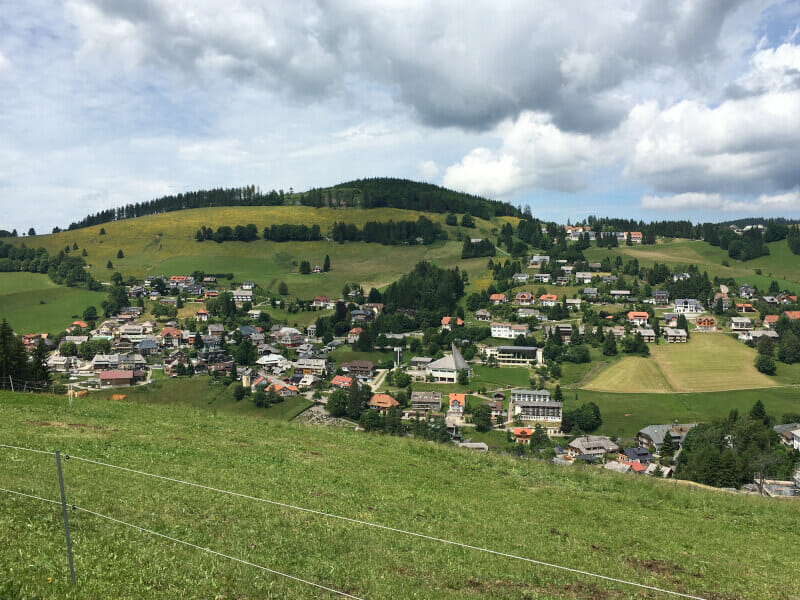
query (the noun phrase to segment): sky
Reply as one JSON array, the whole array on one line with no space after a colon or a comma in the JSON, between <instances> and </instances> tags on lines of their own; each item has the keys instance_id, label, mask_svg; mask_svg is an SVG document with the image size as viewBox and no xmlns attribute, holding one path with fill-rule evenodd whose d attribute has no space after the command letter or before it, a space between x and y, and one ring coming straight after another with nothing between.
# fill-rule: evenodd
<instances>
[{"instance_id":1,"label":"sky","mask_svg":"<svg viewBox=\"0 0 800 600\"><path fill-rule=\"evenodd\" d=\"M247 185L299 191L364 177L391 176L422 180L531 208L540 219L576 222L590 215L717 222L746 216L800 216L800 1L690 0L626 0L541 2L404 0L136 0L0 0L0 228L44 233L102 209L189 190Z\"/></svg>"}]
</instances>

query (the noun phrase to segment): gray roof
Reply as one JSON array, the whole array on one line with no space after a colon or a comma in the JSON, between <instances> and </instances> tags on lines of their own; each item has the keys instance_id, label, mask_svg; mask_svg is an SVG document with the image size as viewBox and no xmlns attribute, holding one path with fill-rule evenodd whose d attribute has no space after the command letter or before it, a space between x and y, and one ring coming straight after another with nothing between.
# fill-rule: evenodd
<instances>
[{"instance_id":1,"label":"gray roof","mask_svg":"<svg viewBox=\"0 0 800 600\"><path fill-rule=\"evenodd\" d=\"M638 435L645 436L652 440L656 446L660 446L663 442L665 433L674 429L678 429L681 434L681 441L685 436L686 432L697 425L694 423L690 423L688 424L673 424L653 425L645 427L638 432Z\"/></svg>"},{"instance_id":2,"label":"gray roof","mask_svg":"<svg viewBox=\"0 0 800 600\"><path fill-rule=\"evenodd\" d=\"M429 364L428 368L432 370L450 370L454 371L469 370L469 366L454 344L451 344L452 356L446 356Z\"/></svg>"}]
</instances>

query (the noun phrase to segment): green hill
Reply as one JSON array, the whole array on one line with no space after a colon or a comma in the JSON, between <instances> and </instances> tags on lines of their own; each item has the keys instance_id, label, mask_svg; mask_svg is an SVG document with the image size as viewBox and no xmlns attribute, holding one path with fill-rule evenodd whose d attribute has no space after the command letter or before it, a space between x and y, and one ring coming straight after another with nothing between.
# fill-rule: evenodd
<instances>
[{"instance_id":1,"label":"green hill","mask_svg":"<svg viewBox=\"0 0 800 600\"><path fill-rule=\"evenodd\" d=\"M79 398L69 407L64 398L0 393L0 439L2 443L63 452L357 519L408 530L708 598L793 598L800 555L792 550L800 505L689 488L678 484L575 467L564 468L403 439L244 417L217 415L189 408ZM161 481L72 459L64 463L68 502L100 513L363 598L642 598L642 591L618 584L347 522ZM70 514L78 586L69 590L60 507L0 492L0 586L22 585L24 598L327 598L317 589L76 511ZM56 500L58 489L53 456L4 449L0 449L0 486Z\"/></svg>"}]
</instances>

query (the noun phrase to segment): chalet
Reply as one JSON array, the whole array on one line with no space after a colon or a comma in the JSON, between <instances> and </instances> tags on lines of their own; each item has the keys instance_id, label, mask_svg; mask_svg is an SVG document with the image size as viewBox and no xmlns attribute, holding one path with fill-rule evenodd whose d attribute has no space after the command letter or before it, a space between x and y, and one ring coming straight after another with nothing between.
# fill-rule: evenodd
<instances>
[{"instance_id":1,"label":"chalet","mask_svg":"<svg viewBox=\"0 0 800 600\"><path fill-rule=\"evenodd\" d=\"M150 356L156 354L160 352L160 348L158 344L151 338L146 338L134 346L137 352L144 356Z\"/></svg>"},{"instance_id":2,"label":"chalet","mask_svg":"<svg viewBox=\"0 0 800 600\"><path fill-rule=\"evenodd\" d=\"M209 312L204 309L199 309L196 313L194 317L195 321L203 322L207 322L209 318Z\"/></svg>"},{"instance_id":3,"label":"chalet","mask_svg":"<svg viewBox=\"0 0 800 600\"><path fill-rule=\"evenodd\" d=\"M627 322L635 326L644 326L648 324L649 316L648 312L638 311L629 311L627 314Z\"/></svg>"},{"instance_id":4,"label":"chalet","mask_svg":"<svg viewBox=\"0 0 800 600\"><path fill-rule=\"evenodd\" d=\"M583 294L586 298L591 299L596 299L598 295L598 289L595 287L585 287L583 290Z\"/></svg>"},{"instance_id":5,"label":"chalet","mask_svg":"<svg viewBox=\"0 0 800 600\"><path fill-rule=\"evenodd\" d=\"M377 315L383 312L385 307L384 303L366 303L362 305L362 309L370 311Z\"/></svg>"},{"instance_id":6,"label":"chalet","mask_svg":"<svg viewBox=\"0 0 800 600\"><path fill-rule=\"evenodd\" d=\"M755 289L749 285L745 284L740 286L739 291L739 296L745 299L752 299L755 295Z\"/></svg>"},{"instance_id":7,"label":"chalet","mask_svg":"<svg viewBox=\"0 0 800 600\"><path fill-rule=\"evenodd\" d=\"M658 304L665 304L669 302L669 291L665 290L652 290L651 295L654 301Z\"/></svg>"},{"instance_id":8,"label":"chalet","mask_svg":"<svg viewBox=\"0 0 800 600\"><path fill-rule=\"evenodd\" d=\"M746 317L731 317L730 321L731 331L735 333L749 332L752 331L753 327L751 319Z\"/></svg>"},{"instance_id":9,"label":"chalet","mask_svg":"<svg viewBox=\"0 0 800 600\"><path fill-rule=\"evenodd\" d=\"M289 348L294 348L299 346L304 342L304 337L300 331L292 327L280 327L279 329L271 334L273 339L280 345Z\"/></svg>"},{"instance_id":10,"label":"chalet","mask_svg":"<svg viewBox=\"0 0 800 600\"><path fill-rule=\"evenodd\" d=\"M780 316L776 315L766 315L763 320L764 326L771 329L775 326Z\"/></svg>"},{"instance_id":11,"label":"chalet","mask_svg":"<svg viewBox=\"0 0 800 600\"><path fill-rule=\"evenodd\" d=\"M570 282L569 277L564 276L561 276L557 277L555 282L557 286L558 285L565 286L569 284Z\"/></svg>"},{"instance_id":12,"label":"chalet","mask_svg":"<svg viewBox=\"0 0 800 600\"><path fill-rule=\"evenodd\" d=\"M677 326L678 320L678 315L674 313L665 313L663 319L664 317L664 322L665 326L672 327Z\"/></svg>"},{"instance_id":13,"label":"chalet","mask_svg":"<svg viewBox=\"0 0 800 600\"><path fill-rule=\"evenodd\" d=\"M556 306L558 301L558 297L554 294L543 294L539 297L538 301L540 305L550 307Z\"/></svg>"},{"instance_id":14,"label":"chalet","mask_svg":"<svg viewBox=\"0 0 800 600\"><path fill-rule=\"evenodd\" d=\"M367 310L359 309L355 309L357 310L352 310L350 314L352 322L360 324L371 323L375 318L375 313L371 311Z\"/></svg>"},{"instance_id":15,"label":"chalet","mask_svg":"<svg viewBox=\"0 0 800 600\"><path fill-rule=\"evenodd\" d=\"M494 305L500 305L506 303L507 299L506 295L502 293L497 293L490 295L489 300Z\"/></svg>"},{"instance_id":16,"label":"chalet","mask_svg":"<svg viewBox=\"0 0 800 600\"><path fill-rule=\"evenodd\" d=\"M651 328L641 328L634 331L634 333L640 334L645 342L650 343L656 343L656 338L655 331Z\"/></svg>"},{"instance_id":17,"label":"chalet","mask_svg":"<svg viewBox=\"0 0 800 600\"><path fill-rule=\"evenodd\" d=\"M316 296L311 305L318 308L323 308L327 307L330 302L329 297L322 295Z\"/></svg>"},{"instance_id":18,"label":"chalet","mask_svg":"<svg viewBox=\"0 0 800 600\"><path fill-rule=\"evenodd\" d=\"M272 353L268 353L261 356L256 360L256 364L262 367L273 369L277 369L281 371L286 370L292 365L286 358L279 354Z\"/></svg>"},{"instance_id":19,"label":"chalet","mask_svg":"<svg viewBox=\"0 0 800 600\"><path fill-rule=\"evenodd\" d=\"M592 271L598 271L602 268L602 263L598 262L592 262L588 263L588 268Z\"/></svg>"},{"instance_id":20,"label":"chalet","mask_svg":"<svg viewBox=\"0 0 800 600\"><path fill-rule=\"evenodd\" d=\"M448 408L447 412L448 416L462 417L466 407L466 398L465 394L457 393L450 393L448 399Z\"/></svg>"},{"instance_id":21,"label":"chalet","mask_svg":"<svg viewBox=\"0 0 800 600\"><path fill-rule=\"evenodd\" d=\"M216 290L211 289L213 290L206 290L204 293L204 298L207 299L213 299L218 297L220 293Z\"/></svg>"},{"instance_id":22,"label":"chalet","mask_svg":"<svg viewBox=\"0 0 800 600\"><path fill-rule=\"evenodd\" d=\"M572 325L565 323L561 323L559 324L555 324L551 326L546 326L545 329L548 335L557 335L561 338L564 343L568 343L571 341L572 331Z\"/></svg>"},{"instance_id":23,"label":"chalet","mask_svg":"<svg viewBox=\"0 0 800 600\"><path fill-rule=\"evenodd\" d=\"M591 283L593 276L591 272L576 272L575 275L576 282L580 284L587 284Z\"/></svg>"},{"instance_id":24,"label":"chalet","mask_svg":"<svg viewBox=\"0 0 800 600\"><path fill-rule=\"evenodd\" d=\"M550 262L550 257L546 255L533 255L529 263L529 267L539 268L544 264Z\"/></svg>"},{"instance_id":25,"label":"chalet","mask_svg":"<svg viewBox=\"0 0 800 600\"><path fill-rule=\"evenodd\" d=\"M777 298L773 296L767 295L769 296L763 296L762 299L763 302L770 306L777 306L778 302Z\"/></svg>"},{"instance_id":26,"label":"chalet","mask_svg":"<svg viewBox=\"0 0 800 600\"><path fill-rule=\"evenodd\" d=\"M306 335L312 338L316 337L317 329L316 324L312 323L306 327Z\"/></svg>"},{"instance_id":27,"label":"chalet","mask_svg":"<svg viewBox=\"0 0 800 600\"><path fill-rule=\"evenodd\" d=\"M232 292L234 302L239 303L252 302L253 298L253 294L252 290L238 289Z\"/></svg>"},{"instance_id":28,"label":"chalet","mask_svg":"<svg viewBox=\"0 0 800 600\"><path fill-rule=\"evenodd\" d=\"M632 243L637 244L641 244L643 240L643 233L636 231L632 231L630 232L626 232L626 239L630 239Z\"/></svg>"},{"instance_id":29,"label":"chalet","mask_svg":"<svg viewBox=\"0 0 800 600\"><path fill-rule=\"evenodd\" d=\"M488 310L484 309L480 309L475 312L475 318L480 321L487 322L491 320L491 314Z\"/></svg>"},{"instance_id":30,"label":"chalet","mask_svg":"<svg viewBox=\"0 0 800 600\"><path fill-rule=\"evenodd\" d=\"M758 340L764 337L776 340L779 338L779 334L775 330L763 329L761 330L754 330L740 333L738 337L743 341Z\"/></svg>"},{"instance_id":31,"label":"chalet","mask_svg":"<svg viewBox=\"0 0 800 600\"><path fill-rule=\"evenodd\" d=\"M533 279L534 283L549 283L551 280L551 275L547 273L541 273L537 274L534 274Z\"/></svg>"},{"instance_id":32,"label":"chalet","mask_svg":"<svg viewBox=\"0 0 800 600\"><path fill-rule=\"evenodd\" d=\"M285 398L297 395L299 391L298 387L292 384L278 383L273 383L264 389L267 393L272 392L283 398Z\"/></svg>"},{"instance_id":33,"label":"chalet","mask_svg":"<svg viewBox=\"0 0 800 600\"><path fill-rule=\"evenodd\" d=\"M453 317L446 316L441 318L441 326L443 330L450 330L454 327L460 327L464 326L464 322L461 318Z\"/></svg>"},{"instance_id":34,"label":"chalet","mask_svg":"<svg viewBox=\"0 0 800 600\"><path fill-rule=\"evenodd\" d=\"M572 274L574 270L574 266L562 266L561 269L563 273L567 275L571 275Z\"/></svg>"},{"instance_id":35,"label":"chalet","mask_svg":"<svg viewBox=\"0 0 800 600\"><path fill-rule=\"evenodd\" d=\"M627 448L620 450L618 460L628 462L637 461L645 466L655 459L647 448L648 447L638 446L637 447Z\"/></svg>"},{"instance_id":36,"label":"chalet","mask_svg":"<svg viewBox=\"0 0 800 600\"><path fill-rule=\"evenodd\" d=\"M736 311L742 313L751 313L755 312L754 307L749 303L736 303Z\"/></svg>"},{"instance_id":37,"label":"chalet","mask_svg":"<svg viewBox=\"0 0 800 600\"><path fill-rule=\"evenodd\" d=\"M785 311L783 314L790 320L796 320L800 319L800 311L796 310L792 311Z\"/></svg>"},{"instance_id":38,"label":"chalet","mask_svg":"<svg viewBox=\"0 0 800 600\"><path fill-rule=\"evenodd\" d=\"M178 302L178 298L174 297L169 297L161 296L158 300L161 305L168 306L172 306L177 307Z\"/></svg>"},{"instance_id":39,"label":"chalet","mask_svg":"<svg viewBox=\"0 0 800 600\"><path fill-rule=\"evenodd\" d=\"M89 340L89 335L84 335L76 336L70 335L64 337L61 341L60 345L69 342L74 343L77 347Z\"/></svg>"},{"instance_id":40,"label":"chalet","mask_svg":"<svg viewBox=\"0 0 800 600\"><path fill-rule=\"evenodd\" d=\"M352 376L362 379L371 379L375 373L375 365L372 361L366 360L354 360L347 363L343 363L341 366L342 370Z\"/></svg>"},{"instance_id":41,"label":"chalet","mask_svg":"<svg viewBox=\"0 0 800 600\"><path fill-rule=\"evenodd\" d=\"M519 283L524 283L528 281L529 277L530 276L526 273L515 273L512 277L513 281Z\"/></svg>"},{"instance_id":42,"label":"chalet","mask_svg":"<svg viewBox=\"0 0 800 600\"><path fill-rule=\"evenodd\" d=\"M399 402L391 396L387 394L374 394L369 401L369 407L386 413L391 408L399 406Z\"/></svg>"},{"instance_id":43,"label":"chalet","mask_svg":"<svg viewBox=\"0 0 800 600\"><path fill-rule=\"evenodd\" d=\"M703 308L697 299L676 299L674 303L675 307L675 312L679 314L690 313L703 313Z\"/></svg>"},{"instance_id":44,"label":"chalet","mask_svg":"<svg viewBox=\"0 0 800 600\"><path fill-rule=\"evenodd\" d=\"M326 358L298 358L294 364L295 373L301 373L304 375L316 375L320 376L324 374L327 369L328 364Z\"/></svg>"},{"instance_id":45,"label":"chalet","mask_svg":"<svg viewBox=\"0 0 800 600\"><path fill-rule=\"evenodd\" d=\"M691 278L690 274L685 272L681 272L683 273L677 273L673 274L672 279L673 282L683 281L688 280Z\"/></svg>"},{"instance_id":46,"label":"chalet","mask_svg":"<svg viewBox=\"0 0 800 600\"><path fill-rule=\"evenodd\" d=\"M347 337L347 344L355 344L358 340L363 330L361 327L354 327L348 332Z\"/></svg>"},{"instance_id":47,"label":"chalet","mask_svg":"<svg viewBox=\"0 0 800 600\"><path fill-rule=\"evenodd\" d=\"M170 346L177 347L181 345L182 339L182 334L180 330L174 327L166 327L161 330L160 336L162 341L162 345L166 346Z\"/></svg>"},{"instance_id":48,"label":"chalet","mask_svg":"<svg viewBox=\"0 0 800 600\"><path fill-rule=\"evenodd\" d=\"M721 307L722 305L723 310L728 310L730 306L730 302L728 294L723 292L717 292L714 297L713 304L715 307L718 302L721 302Z\"/></svg>"},{"instance_id":49,"label":"chalet","mask_svg":"<svg viewBox=\"0 0 800 600\"><path fill-rule=\"evenodd\" d=\"M696 324L698 331L710 331L714 330L716 326L716 322L713 317L703 316L697 317Z\"/></svg>"},{"instance_id":50,"label":"chalet","mask_svg":"<svg viewBox=\"0 0 800 600\"><path fill-rule=\"evenodd\" d=\"M665 437L668 433L672 437L673 443L675 448L679 448L682 444L688 431L697 425L692 423L690 424L676 424L654 425L648 426L639 431L635 438L637 445L641 447L646 447L653 446L658 453Z\"/></svg>"},{"instance_id":51,"label":"chalet","mask_svg":"<svg viewBox=\"0 0 800 600\"><path fill-rule=\"evenodd\" d=\"M526 445L530 445L531 439L534 432L534 428L516 427L512 429L512 436L516 444Z\"/></svg>"},{"instance_id":52,"label":"chalet","mask_svg":"<svg viewBox=\"0 0 800 600\"><path fill-rule=\"evenodd\" d=\"M785 292L777 295L778 302L782 304L797 304L799 298L795 295L791 295Z\"/></svg>"},{"instance_id":53,"label":"chalet","mask_svg":"<svg viewBox=\"0 0 800 600\"><path fill-rule=\"evenodd\" d=\"M441 409L442 395L440 392L428 391L414 391L411 396L410 403L411 408L413 411L425 413L432 412L439 412Z\"/></svg>"},{"instance_id":54,"label":"chalet","mask_svg":"<svg viewBox=\"0 0 800 600\"><path fill-rule=\"evenodd\" d=\"M468 363L465 360L454 344L451 344L451 354L435 361L430 362L427 366L427 373L432 377L434 381L446 383L454 383L457 381L458 373L463 370L470 374L471 370Z\"/></svg>"},{"instance_id":55,"label":"chalet","mask_svg":"<svg viewBox=\"0 0 800 600\"><path fill-rule=\"evenodd\" d=\"M225 327L221 324L209 324L208 327L208 333L218 339L224 338L225 334Z\"/></svg>"},{"instance_id":56,"label":"chalet","mask_svg":"<svg viewBox=\"0 0 800 600\"><path fill-rule=\"evenodd\" d=\"M524 306L528 306L533 304L533 295L529 292L523 291L516 294L514 302L515 305Z\"/></svg>"},{"instance_id":57,"label":"chalet","mask_svg":"<svg viewBox=\"0 0 800 600\"><path fill-rule=\"evenodd\" d=\"M353 378L341 375L335 375L331 380L331 385L338 388L343 389L348 389L352 386Z\"/></svg>"},{"instance_id":58,"label":"chalet","mask_svg":"<svg viewBox=\"0 0 800 600\"><path fill-rule=\"evenodd\" d=\"M628 290L610 290L610 296L615 300L627 300L630 296L631 292Z\"/></svg>"},{"instance_id":59,"label":"chalet","mask_svg":"<svg viewBox=\"0 0 800 600\"><path fill-rule=\"evenodd\" d=\"M134 372L131 370L107 370L99 374L99 384L101 388L131 386L134 378Z\"/></svg>"},{"instance_id":60,"label":"chalet","mask_svg":"<svg viewBox=\"0 0 800 600\"><path fill-rule=\"evenodd\" d=\"M606 436L586 435L577 438L568 444L567 449L568 453L574 456L579 455L588 455L594 457L599 458L608 453L618 452L619 447Z\"/></svg>"},{"instance_id":61,"label":"chalet","mask_svg":"<svg viewBox=\"0 0 800 600\"><path fill-rule=\"evenodd\" d=\"M687 332L683 329L668 327L664 331L664 337L668 343L685 343L688 339Z\"/></svg>"},{"instance_id":62,"label":"chalet","mask_svg":"<svg viewBox=\"0 0 800 600\"><path fill-rule=\"evenodd\" d=\"M127 290L126 295L130 298L139 298L145 296L146 292L145 288L142 286L134 285Z\"/></svg>"},{"instance_id":63,"label":"chalet","mask_svg":"<svg viewBox=\"0 0 800 600\"><path fill-rule=\"evenodd\" d=\"M524 323L520 324L504 323L492 323L490 327L491 337L505 339L516 339L519 335L526 336L529 334L528 325Z\"/></svg>"}]
</instances>

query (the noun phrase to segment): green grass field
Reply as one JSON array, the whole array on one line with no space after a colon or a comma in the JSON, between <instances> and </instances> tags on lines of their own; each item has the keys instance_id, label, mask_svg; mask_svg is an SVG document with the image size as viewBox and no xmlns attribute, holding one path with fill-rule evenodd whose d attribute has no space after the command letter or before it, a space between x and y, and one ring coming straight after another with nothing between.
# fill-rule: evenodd
<instances>
[{"instance_id":1,"label":"green grass field","mask_svg":"<svg viewBox=\"0 0 800 600\"><path fill-rule=\"evenodd\" d=\"M768 413L780 419L781 414L800 411L800 387L773 387L773 388L690 393L622 393L610 391L570 390L564 392L564 410L570 410L585 402L593 401L600 407L603 421L600 433L625 437L633 437L639 429L648 425L674 422L702 422L725 417L735 408L741 413L748 412L757 400L762 400Z\"/></svg>"},{"instance_id":2,"label":"green grass field","mask_svg":"<svg viewBox=\"0 0 800 600\"><path fill-rule=\"evenodd\" d=\"M372 522L409 530L710 598L793 598L800 555L789 550L795 543L800 504L705 491L647 478L634 478L591 469L569 468L335 428L312 427L199 411L194 408L82 399L69 408L63 398L0 393L0 439L9 444L63 452ZM460 599L465 598L643 598L642 593L622 585L332 519L127 473L72 459L64 462L67 502L364 598ZM72 590L68 582L60 507L0 493L0 578L21 585L27 598L310 598L333 597L305 585L75 511L70 516L78 585ZM0 448L0 486L54 499L59 495L53 457Z\"/></svg>"},{"instance_id":3,"label":"green grass field","mask_svg":"<svg viewBox=\"0 0 800 600\"><path fill-rule=\"evenodd\" d=\"M101 292L94 292L83 289L56 285L44 274L18 273L0 273L0 318L5 318L18 334L45 332L56 334L69 326L76 318L80 318L87 307L93 305L100 310L100 304L107 296Z\"/></svg>"},{"instance_id":4,"label":"green grass field","mask_svg":"<svg viewBox=\"0 0 800 600\"><path fill-rule=\"evenodd\" d=\"M625 357L603 369L582 386L586 389L635 393L670 392L698 392L731 389L763 388L779 385L776 379L758 372L754 367L755 351L727 335L708 333L694 333L686 344L650 344L651 358ZM799 383L798 379L790 382L791 373L782 378L782 382Z\"/></svg>"}]
</instances>

